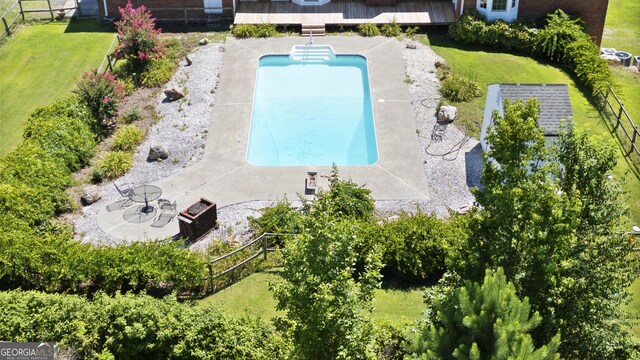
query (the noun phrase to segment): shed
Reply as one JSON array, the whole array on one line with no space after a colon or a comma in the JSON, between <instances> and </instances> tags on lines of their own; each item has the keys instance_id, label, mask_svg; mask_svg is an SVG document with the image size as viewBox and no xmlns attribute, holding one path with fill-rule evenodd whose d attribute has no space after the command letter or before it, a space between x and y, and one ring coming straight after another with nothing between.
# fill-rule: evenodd
<instances>
[{"instance_id":1,"label":"shed","mask_svg":"<svg viewBox=\"0 0 640 360\"><path fill-rule=\"evenodd\" d=\"M551 144L558 135L561 120L566 120L572 116L572 109L567 84L493 84L488 86L486 101L482 126L480 137L480 141L483 151L487 150L486 136L488 127L492 122L492 115L494 110L497 110L502 116L503 110L504 99L508 99L514 102L519 99L525 101L531 98L537 98L540 104L540 116L538 122L541 128L543 128L547 145Z\"/></svg>"}]
</instances>

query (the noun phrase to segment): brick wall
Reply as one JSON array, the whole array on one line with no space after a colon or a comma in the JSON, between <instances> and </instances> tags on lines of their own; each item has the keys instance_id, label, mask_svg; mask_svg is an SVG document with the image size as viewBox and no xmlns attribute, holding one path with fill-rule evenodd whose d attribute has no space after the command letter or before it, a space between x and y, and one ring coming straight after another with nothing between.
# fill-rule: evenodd
<instances>
[{"instance_id":1,"label":"brick wall","mask_svg":"<svg viewBox=\"0 0 640 360\"><path fill-rule=\"evenodd\" d=\"M520 0L518 12L518 18L523 21L539 19L556 10L561 9L567 13L573 15L580 16L585 23L588 31L599 46L603 32L607 10L609 0Z\"/></svg>"},{"instance_id":2,"label":"brick wall","mask_svg":"<svg viewBox=\"0 0 640 360\"><path fill-rule=\"evenodd\" d=\"M141 5L145 6L151 10L153 16L159 19L184 19L184 11L174 10L161 10L159 9L174 8L204 8L204 0L131 0L132 4L136 7ZM108 13L109 17L119 18L118 8L126 6L128 0L106 0ZM223 16L229 17L233 17L233 13L232 9L234 0L223 0L222 3L224 10ZM189 10L188 15L190 19L205 18L204 11L194 10ZM100 8L100 16L105 16L104 5L104 0L97 0Z\"/></svg>"},{"instance_id":3,"label":"brick wall","mask_svg":"<svg viewBox=\"0 0 640 360\"><path fill-rule=\"evenodd\" d=\"M600 44L604 27L607 9L609 0L519 0L518 19L524 21L528 21L541 19L547 14L551 13L560 8L567 13L573 15L580 16L585 23L589 33L599 46ZM477 0L465 0L464 9L466 11L475 10Z\"/></svg>"}]
</instances>

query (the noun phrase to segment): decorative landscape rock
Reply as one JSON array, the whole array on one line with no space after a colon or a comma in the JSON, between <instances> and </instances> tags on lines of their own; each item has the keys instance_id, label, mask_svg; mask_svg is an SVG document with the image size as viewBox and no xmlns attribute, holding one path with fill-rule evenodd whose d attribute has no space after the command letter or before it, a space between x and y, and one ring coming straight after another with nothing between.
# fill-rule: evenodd
<instances>
[{"instance_id":1,"label":"decorative landscape rock","mask_svg":"<svg viewBox=\"0 0 640 360\"><path fill-rule=\"evenodd\" d=\"M453 106L441 106L439 111L438 114L438 121L442 121L453 122L457 115L457 108Z\"/></svg>"},{"instance_id":2,"label":"decorative landscape rock","mask_svg":"<svg viewBox=\"0 0 640 360\"><path fill-rule=\"evenodd\" d=\"M147 161L159 161L166 160L168 157L168 152L164 146L160 145L155 145L150 147L149 153L147 159Z\"/></svg>"},{"instance_id":3,"label":"decorative landscape rock","mask_svg":"<svg viewBox=\"0 0 640 360\"><path fill-rule=\"evenodd\" d=\"M83 189L83 195L81 196L81 200L83 204L88 205L92 204L96 202L101 199L101 193L99 187L95 185L91 185L86 187Z\"/></svg>"},{"instance_id":4,"label":"decorative landscape rock","mask_svg":"<svg viewBox=\"0 0 640 360\"><path fill-rule=\"evenodd\" d=\"M206 38L202 38L199 42L199 45L203 46L209 44L209 39L205 37Z\"/></svg>"},{"instance_id":5,"label":"decorative landscape rock","mask_svg":"<svg viewBox=\"0 0 640 360\"><path fill-rule=\"evenodd\" d=\"M165 90L164 93L167 99L171 102L178 100L184 97L184 94L176 89L174 88L170 88L172 89Z\"/></svg>"},{"instance_id":6,"label":"decorative landscape rock","mask_svg":"<svg viewBox=\"0 0 640 360\"><path fill-rule=\"evenodd\" d=\"M190 57L186 56L185 55L186 66L191 66L192 64L192 60L188 58Z\"/></svg>"},{"instance_id":7,"label":"decorative landscape rock","mask_svg":"<svg viewBox=\"0 0 640 360\"><path fill-rule=\"evenodd\" d=\"M406 48L411 49L416 49L417 47L415 43L416 42L411 41L407 41L406 46Z\"/></svg>"}]
</instances>

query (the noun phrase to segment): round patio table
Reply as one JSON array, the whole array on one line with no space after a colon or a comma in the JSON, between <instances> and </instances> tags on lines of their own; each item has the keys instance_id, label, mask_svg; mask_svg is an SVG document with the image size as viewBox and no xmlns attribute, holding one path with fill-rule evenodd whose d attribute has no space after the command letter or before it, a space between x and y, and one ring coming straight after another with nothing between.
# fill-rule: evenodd
<instances>
[{"instance_id":1,"label":"round patio table","mask_svg":"<svg viewBox=\"0 0 640 360\"><path fill-rule=\"evenodd\" d=\"M155 208L153 206L149 205L149 201L153 201L157 199L162 195L162 191L159 187L152 185L141 185L132 189L132 191L129 197L132 201L140 203L144 203L144 206L139 209L143 213L150 213L155 211Z\"/></svg>"}]
</instances>

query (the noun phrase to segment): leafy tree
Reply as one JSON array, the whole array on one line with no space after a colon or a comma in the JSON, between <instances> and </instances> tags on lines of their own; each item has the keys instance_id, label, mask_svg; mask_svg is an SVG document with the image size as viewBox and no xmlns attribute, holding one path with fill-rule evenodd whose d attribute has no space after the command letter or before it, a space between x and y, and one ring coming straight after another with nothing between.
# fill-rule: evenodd
<instances>
[{"instance_id":1,"label":"leafy tree","mask_svg":"<svg viewBox=\"0 0 640 360\"><path fill-rule=\"evenodd\" d=\"M546 345L535 350L532 338L529 332L539 324L541 319L538 313L531 313L528 299L520 300L512 283L508 282L502 269L498 267L497 271L487 270L482 284L474 282L466 282L465 286L455 289L448 298L434 305L436 312L436 322L427 328L415 339L411 350L416 355L420 355L424 359L522 359L551 360L560 358L556 352L560 343L558 334Z\"/></svg>"},{"instance_id":2,"label":"leafy tree","mask_svg":"<svg viewBox=\"0 0 640 360\"><path fill-rule=\"evenodd\" d=\"M372 291L379 286L381 261L379 254L375 251L365 254L358 254L359 244L363 240L356 236L358 232L357 226L353 221L338 221L327 213L305 218L306 232L289 241L283 252L283 281L272 286L275 297L278 301L277 310L287 310L286 320L290 323L294 348L292 357L303 359L329 359L372 358L374 349L373 327L370 321L365 318L364 310L371 310ZM366 259L361 271L356 271L356 263L359 257Z\"/></svg>"},{"instance_id":3,"label":"leafy tree","mask_svg":"<svg viewBox=\"0 0 640 360\"><path fill-rule=\"evenodd\" d=\"M476 192L480 210L476 211L470 225L472 232L453 266L463 279L479 280L478 275L488 268L503 267L507 278L514 283L518 296L529 298L533 309L542 315L542 324L532 333L537 345L544 344L560 331L563 341L560 351L565 359L627 358L630 352L625 333L611 320L620 318L619 306L626 296L626 289L638 275L638 261L630 253L631 247L617 231L624 222L624 207L618 184L606 176L615 167L615 157L608 147L593 144L585 134L577 133L570 126L560 135L558 147L550 152L545 149L541 131L538 127L535 100L505 104L505 117L494 114L495 127L487 137L490 148L485 157L482 179L484 187Z\"/></svg>"},{"instance_id":4,"label":"leafy tree","mask_svg":"<svg viewBox=\"0 0 640 360\"><path fill-rule=\"evenodd\" d=\"M155 20L144 5L134 8L130 0L129 0L124 8L119 8L121 20L115 23L119 35L120 41L115 53L115 58L123 58L127 60L134 71L139 72L147 65L152 58L159 58L163 52L159 37L161 30L155 28Z\"/></svg>"}]
</instances>

